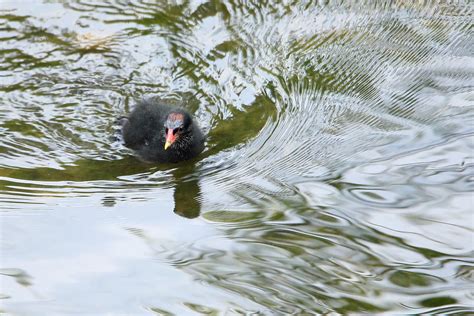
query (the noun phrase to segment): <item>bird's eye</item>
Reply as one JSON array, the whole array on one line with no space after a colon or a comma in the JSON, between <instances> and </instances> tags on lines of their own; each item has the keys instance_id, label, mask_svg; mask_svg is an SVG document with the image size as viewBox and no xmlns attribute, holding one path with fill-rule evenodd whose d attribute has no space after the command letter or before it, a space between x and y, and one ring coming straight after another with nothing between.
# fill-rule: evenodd
<instances>
[{"instance_id":1,"label":"bird's eye","mask_svg":"<svg viewBox=\"0 0 474 316\"><path fill-rule=\"evenodd\" d=\"M165 133L168 134L168 128L165 128Z\"/></svg>"},{"instance_id":2,"label":"bird's eye","mask_svg":"<svg viewBox=\"0 0 474 316\"><path fill-rule=\"evenodd\" d=\"M183 130L183 127L179 127L178 130L178 132L181 132L179 133L183 132L184 128Z\"/></svg>"}]
</instances>

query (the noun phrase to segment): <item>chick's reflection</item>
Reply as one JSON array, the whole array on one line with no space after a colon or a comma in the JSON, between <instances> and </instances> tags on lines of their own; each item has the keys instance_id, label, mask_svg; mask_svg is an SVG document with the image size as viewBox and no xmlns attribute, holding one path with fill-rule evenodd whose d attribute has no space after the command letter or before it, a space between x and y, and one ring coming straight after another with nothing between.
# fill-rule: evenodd
<instances>
[{"instance_id":1,"label":"chick's reflection","mask_svg":"<svg viewBox=\"0 0 474 316\"><path fill-rule=\"evenodd\" d=\"M198 179L192 178L183 179L182 177L176 177L175 185L174 198L175 205L174 212L179 215L188 218L194 218L198 217L200 213L201 207L200 199L201 195Z\"/></svg>"}]
</instances>

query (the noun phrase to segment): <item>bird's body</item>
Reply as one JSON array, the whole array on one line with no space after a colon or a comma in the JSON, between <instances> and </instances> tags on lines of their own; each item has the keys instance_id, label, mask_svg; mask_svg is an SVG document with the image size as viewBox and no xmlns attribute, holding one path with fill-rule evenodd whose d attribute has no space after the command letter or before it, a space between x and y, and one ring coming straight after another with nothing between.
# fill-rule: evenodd
<instances>
[{"instance_id":1,"label":"bird's body","mask_svg":"<svg viewBox=\"0 0 474 316\"><path fill-rule=\"evenodd\" d=\"M126 119L125 117L122 122L122 133L125 146L133 149L142 160L150 162L171 162L173 163L190 159L196 156L203 151L204 145L205 137L197 124L193 120L191 116L183 109L169 106L152 100L147 100L139 103Z\"/></svg>"}]
</instances>

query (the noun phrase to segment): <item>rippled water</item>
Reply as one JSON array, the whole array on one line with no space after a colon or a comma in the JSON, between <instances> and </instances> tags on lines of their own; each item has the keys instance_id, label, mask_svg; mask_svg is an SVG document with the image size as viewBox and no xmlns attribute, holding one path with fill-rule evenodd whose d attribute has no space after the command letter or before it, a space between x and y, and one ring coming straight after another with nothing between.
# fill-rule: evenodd
<instances>
[{"instance_id":1,"label":"rippled water","mask_svg":"<svg viewBox=\"0 0 474 316\"><path fill-rule=\"evenodd\" d=\"M0 311L15 315L111 314L116 315L177 314L237 314L254 312L264 314L349 312L448 313L473 312L473 292L474 67L472 21L473 5L468 3L437 4L399 1L356 5L339 2L197 1L3 1L0 5L0 231ZM139 162L117 139L116 119L130 111L138 100L153 96L181 104L194 113L209 136L205 152L193 161L174 165L152 165Z\"/></svg>"}]
</instances>

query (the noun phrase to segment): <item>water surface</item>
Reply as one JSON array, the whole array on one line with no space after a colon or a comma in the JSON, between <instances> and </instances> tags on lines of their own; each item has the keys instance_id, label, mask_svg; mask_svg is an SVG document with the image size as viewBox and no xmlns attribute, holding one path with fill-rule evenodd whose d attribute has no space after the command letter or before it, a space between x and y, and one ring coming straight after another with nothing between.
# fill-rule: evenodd
<instances>
[{"instance_id":1,"label":"water surface","mask_svg":"<svg viewBox=\"0 0 474 316\"><path fill-rule=\"evenodd\" d=\"M120 315L267 314L312 313L473 313L473 275L474 67L471 4L389 3L354 5L338 2L244 1L80 1L3 1L0 5L0 311L13 315L115 314ZM191 162L158 166L141 162L117 138L116 118L127 114L141 98L155 97L182 105L194 114L208 135L205 152Z\"/></svg>"}]
</instances>

